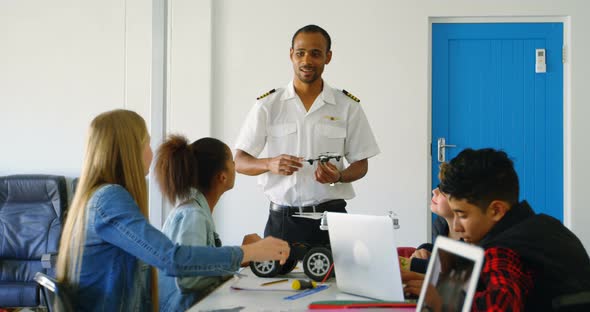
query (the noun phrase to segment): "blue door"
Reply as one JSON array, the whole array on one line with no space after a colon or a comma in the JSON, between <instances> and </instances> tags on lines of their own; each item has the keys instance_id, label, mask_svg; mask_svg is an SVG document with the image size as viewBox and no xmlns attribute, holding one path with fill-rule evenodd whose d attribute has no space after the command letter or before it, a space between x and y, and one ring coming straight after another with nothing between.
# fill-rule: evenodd
<instances>
[{"instance_id":1,"label":"blue door","mask_svg":"<svg viewBox=\"0 0 590 312\"><path fill-rule=\"evenodd\" d=\"M527 200L536 212L549 214L563 221L563 67L562 63L563 23L435 24L432 29L432 184L437 186L440 161L453 159L462 149L490 147L503 150L513 159L520 182L520 197ZM545 73L541 65L537 70L536 61L545 56Z\"/></svg>"}]
</instances>

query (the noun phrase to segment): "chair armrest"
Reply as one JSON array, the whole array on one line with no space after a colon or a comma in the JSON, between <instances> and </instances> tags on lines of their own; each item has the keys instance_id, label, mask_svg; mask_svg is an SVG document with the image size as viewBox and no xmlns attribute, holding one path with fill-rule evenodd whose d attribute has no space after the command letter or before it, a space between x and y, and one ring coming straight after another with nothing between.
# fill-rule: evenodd
<instances>
[{"instance_id":1,"label":"chair armrest","mask_svg":"<svg viewBox=\"0 0 590 312\"><path fill-rule=\"evenodd\" d=\"M41 263L43 268L46 269L51 269L55 268L55 266L57 259L57 253L53 253L55 254L43 254L41 258Z\"/></svg>"}]
</instances>

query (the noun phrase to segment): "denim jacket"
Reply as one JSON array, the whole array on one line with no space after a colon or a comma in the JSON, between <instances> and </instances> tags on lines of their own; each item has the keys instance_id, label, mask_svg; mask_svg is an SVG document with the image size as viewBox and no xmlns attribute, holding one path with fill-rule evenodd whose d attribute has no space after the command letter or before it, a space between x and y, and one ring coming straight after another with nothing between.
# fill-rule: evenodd
<instances>
[{"instance_id":1,"label":"denim jacket","mask_svg":"<svg viewBox=\"0 0 590 312\"><path fill-rule=\"evenodd\" d=\"M215 227L208 203L204 195L195 189L193 189L190 198L186 202L182 203L171 212L167 218L162 231L174 242L183 245L221 247L221 242L215 232ZM159 290L159 300L160 312L185 311L197 301L203 297L212 289L225 280L220 276L176 277L167 276L161 272L158 276Z\"/></svg>"},{"instance_id":2,"label":"denim jacket","mask_svg":"<svg viewBox=\"0 0 590 312\"><path fill-rule=\"evenodd\" d=\"M175 276L218 275L231 273L238 269L243 257L241 247L228 247L214 248L203 246L183 246L172 243L165 235L149 224L148 220L140 213L139 208L129 193L120 185L104 185L94 192L87 205L87 215L86 236L79 282L73 293L73 300L76 311L151 311L150 294L149 267L144 262L161 270L160 274Z\"/></svg>"}]
</instances>

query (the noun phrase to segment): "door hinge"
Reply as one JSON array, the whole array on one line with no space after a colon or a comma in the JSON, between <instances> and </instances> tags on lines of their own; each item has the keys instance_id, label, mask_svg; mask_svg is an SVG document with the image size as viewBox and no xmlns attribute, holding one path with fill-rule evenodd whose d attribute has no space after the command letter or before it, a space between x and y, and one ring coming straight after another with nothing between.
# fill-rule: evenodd
<instances>
[{"instance_id":1,"label":"door hinge","mask_svg":"<svg viewBox=\"0 0 590 312\"><path fill-rule=\"evenodd\" d=\"M562 64L566 64L567 60L567 50L565 46L563 46L562 51Z\"/></svg>"}]
</instances>

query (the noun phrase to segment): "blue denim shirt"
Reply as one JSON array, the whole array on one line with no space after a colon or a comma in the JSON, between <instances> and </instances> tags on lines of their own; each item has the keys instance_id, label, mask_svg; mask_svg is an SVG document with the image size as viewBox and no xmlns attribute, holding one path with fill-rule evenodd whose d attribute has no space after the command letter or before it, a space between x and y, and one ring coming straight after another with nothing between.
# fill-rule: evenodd
<instances>
[{"instance_id":1,"label":"blue denim shirt","mask_svg":"<svg viewBox=\"0 0 590 312\"><path fill-rule=\"evenodd\" d=\"M202 246L187 246L175 245L162 233L150 225L129 193L120 185L106 185L99 188L91 197L88 203L86 238L78 287L72 292L76 311L146 311L151 309L148 267L144 262L161 270L161 274L176 276L214 275L228 274L238 269L243 257L241 247L228 247L214 248Z\"/></svg>"},{"instance_id":2,"label":"blue denim shirt","mask_svg":"<svg viewBox=\"0 0 590 312\"><path fill-rule=\"evenodd\" d=\"M174 242L183 245L220 247L221 243L215 231L215 227L208 203L204 195L195 189L193 189L189 200L181 204L172 211L167 218L162 231ZM219 276L175 277L167 276L161 272L158 276L159 290L159 300L160 312L185 311L197 301L207 294L211 290L224 281L224 278Z\"/></svg>"}]
</instances>

